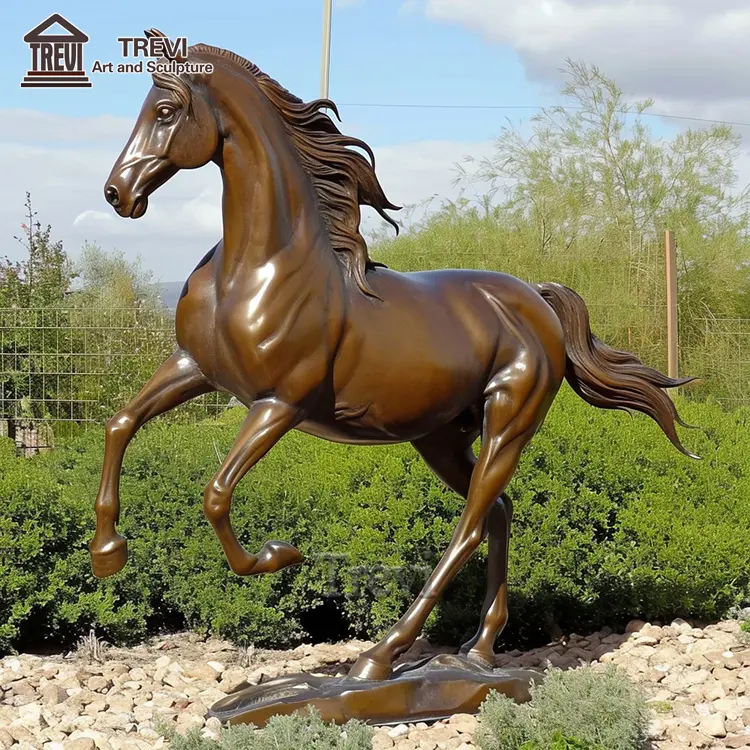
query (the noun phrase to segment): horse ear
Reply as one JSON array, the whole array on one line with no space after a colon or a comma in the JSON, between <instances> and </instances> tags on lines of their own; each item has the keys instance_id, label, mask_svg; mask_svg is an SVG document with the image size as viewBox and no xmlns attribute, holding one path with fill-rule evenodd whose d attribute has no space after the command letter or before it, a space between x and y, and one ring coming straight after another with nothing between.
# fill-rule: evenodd
<instances>
[{"instance_id":1,"label":"horse ear","mask_svg":"<svg viewBox=\"0 0 750 750\"><path fill-rule=\"evenodd\" d=\"M144 31L144 35L148 38L167 38L165 34L159 30L154 28L151 28ZM185 61L185 57L178 53L176 53L174 59L181 62Z\"/></svg>"}]
</instances>

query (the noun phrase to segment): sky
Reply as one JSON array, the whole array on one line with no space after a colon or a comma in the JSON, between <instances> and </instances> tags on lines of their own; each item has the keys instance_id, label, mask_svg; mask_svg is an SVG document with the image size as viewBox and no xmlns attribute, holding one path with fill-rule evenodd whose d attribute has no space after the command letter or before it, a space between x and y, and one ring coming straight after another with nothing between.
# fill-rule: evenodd
<instances>
[{"instance_id":1,"label":"sky","mask_svg":"<svg viewBox=\"0 0 750 750\"><path fill-rule=\"evenodd\" d=\"M455 165L468 155L478 159L492 154L493 141L508 118L522 126L538 107L560 102L560 69L567 57L597 65L632 98L653 97L657 113L750 123L750 87L745 78L750 66L750 8L742 0L541 0L334 0L329 96L339 105L343 130L373 145L380 179L391 201L407 206L457 197ZM319 95L323 0L247 0L215 4L192 0L99 4L74 0L29 3L5 3L0 15L3 64L0 68L0 254L19 259L24 250L12 237L20 232L27 190L40 219L74 259L85 241L141 259L159 281L181 281L221 235L221 184L216 166L181 172L151 197L147 215L135 221L116 216L103 199L104 181L127 138L151 84L148 74L89 73L91 89L21 89L20 83L32 60L23 36L53 13L60 13L89 36L83 60L88 72L95 60L123 62L118 36L141 36L144 28L157 27L171 37L181 36L229 49L249 59L306 101ZM669 136L681 128L703 126L695 121L654 117L650 122L655 134ZM741 180L750 181L750 158L744 152L738 163ZM750 135L750 124L738 130Z\"/></svg>"}]
</instances>

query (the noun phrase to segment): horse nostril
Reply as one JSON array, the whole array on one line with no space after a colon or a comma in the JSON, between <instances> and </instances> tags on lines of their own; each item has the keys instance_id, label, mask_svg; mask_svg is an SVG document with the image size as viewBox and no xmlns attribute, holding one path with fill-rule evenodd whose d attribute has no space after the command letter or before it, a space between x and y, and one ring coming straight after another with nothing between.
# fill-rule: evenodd
<instances>
[{"instance_id":1,"label":"horse nostril","mask_svg":"<svg viewBox=\"0 0 750 750\"><path fill-rule=\"evenodd\" d=\"M117 188L112 185L105 188L105 197L108 203L113 206L117 206L119 203L119 194Z\"/></svg>"}]
</instances>

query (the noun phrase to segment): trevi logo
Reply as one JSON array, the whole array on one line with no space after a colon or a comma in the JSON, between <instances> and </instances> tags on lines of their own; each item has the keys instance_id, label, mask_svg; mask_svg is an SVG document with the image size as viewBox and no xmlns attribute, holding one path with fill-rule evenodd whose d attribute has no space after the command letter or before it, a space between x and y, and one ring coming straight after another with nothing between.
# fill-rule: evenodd
<instances>
[{"instance_id":1,"label":"trevi logo","mask_svg":"<svg viewBox=\"0 0 750 750\"><path fill-rule=\"evenodd\" d=\"M90 40L87 35L59 14L55 13L25 35L23 39L30 47L32 62L31 68L24 77L20 87L49 88L88 88L92 85L85 72L83 60L83 47ZM59 26L65 33L45 33L55 25Z\"/></svg>"}]
</instances>

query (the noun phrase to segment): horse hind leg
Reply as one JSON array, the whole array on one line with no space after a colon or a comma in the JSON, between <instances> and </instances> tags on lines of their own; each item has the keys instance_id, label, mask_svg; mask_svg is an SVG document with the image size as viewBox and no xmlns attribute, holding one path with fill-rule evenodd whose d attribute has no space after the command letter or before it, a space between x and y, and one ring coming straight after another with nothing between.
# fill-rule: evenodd
<instances>
[{"instance_id":1,"label":"horse hind leg","mask_svg":"<svg viewBox=\"0 0 750 750\"><path fill-rule=\"evenodd\" d=\"M494 665L494 643L508 620L507 588L508 554L512 513L512 502L503 492L491 508L486 519L483 536L489 536L486 593L480 618L480 626L475 636L462 646L459 653L483 664ZM478 435L478 430L472 433L461 432L451 425L449 430L443 430L414 442L414 446L434 473L449 487L467 500L472 474L477 461L471 446Z\"/></svg>"},{"instance_id":2,"label":"horse hind leg","mask_svg":"<svg viewBox=\"0 0 750 750\"><path fill-rule=\"evenodd\" d=\"M349 676L365 679L386 679L391 672L393 660L413 644L439 598L482 541L487 517L493 505L505 490L518 464L522 450L541 424L559 385L559 378L554 377L549 359L536 341L527 349L522 348L513 362L495 375L485 390L484 425L482 445L471 479L466 506L447 549L417 598L405 614L377 645L360 655Z\"/></svg>"},{"instance_id":3,"label":"horse hind leg","mask_svg":"<svg viewBox=\"0 0 750 750\"><path fill-rule=\"evenodd\" d=\"M495 661L494 644L508 621L508 560L512 514L512 502L504 492L489 511L486 526L489 543L487 566L487 588L480 618L480 626L474 637L461 646L459 653L474 661L494 667Z\"/></svg>"}]
</instances>

